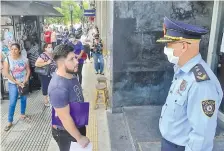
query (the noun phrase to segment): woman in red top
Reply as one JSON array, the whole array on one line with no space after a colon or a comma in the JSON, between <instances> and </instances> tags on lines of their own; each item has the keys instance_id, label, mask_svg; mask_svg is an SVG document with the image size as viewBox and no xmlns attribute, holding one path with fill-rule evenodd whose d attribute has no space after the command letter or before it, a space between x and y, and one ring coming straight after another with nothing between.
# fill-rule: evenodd
<instances>
[{"instance_id":1,"label":"woman in red top","mask_svg":"<svg viewBox=\"0 0 224 151\"><path fill-rule=\"evenodd\" d=\"M45 43L50 44L51 42L51 32L49 28L50 27L45 27L44 37Z\"/></svg>"}]
</instances>

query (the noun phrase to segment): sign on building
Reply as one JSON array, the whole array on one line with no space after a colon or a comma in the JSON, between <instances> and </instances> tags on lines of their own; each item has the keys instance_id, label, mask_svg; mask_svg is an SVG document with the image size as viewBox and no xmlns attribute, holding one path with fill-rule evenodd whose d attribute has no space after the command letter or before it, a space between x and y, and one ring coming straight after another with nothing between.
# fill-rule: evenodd
<instances>
[{"instance_id":1,"label":"sign on building","mask_svg":"<svg viewBox=\"0 0 224 151\"><path fill-rule=\"evenodd\" d=\"M84 16L95 16L96 12L96 10L94 9L90 9L88 10L84 10Z\"/></svg>"}]
</instances>

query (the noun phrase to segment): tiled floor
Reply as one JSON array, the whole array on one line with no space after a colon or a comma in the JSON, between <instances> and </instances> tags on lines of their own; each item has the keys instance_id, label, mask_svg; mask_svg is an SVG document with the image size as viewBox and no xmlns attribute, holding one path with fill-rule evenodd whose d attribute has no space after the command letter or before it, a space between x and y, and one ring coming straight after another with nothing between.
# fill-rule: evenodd
<instances>
[{"instance_id":1,"label":"tiled floor","mask_svg":"<svg viewBox=\"0 0 224 151\"><path fill-rule=\"evenodd\" d=\"M30 115L31 119L30 121L26 120L25 121L21 120L19 120L20 112L20 100L18 100L15 114L14 119L14 124L12 128L7 132L4 131L4 127L5 127L7 123L8 109L8 100L6 100L2 101L1 108L1 143L2 151L46 151L50 142L51 134L51 129L50 124L51 120L50 115L50 108L45 108L43 104L43 98L40 91L36 91L31 94L28 98L27 105L27 114Z\"/></svg>"}]
</instances>

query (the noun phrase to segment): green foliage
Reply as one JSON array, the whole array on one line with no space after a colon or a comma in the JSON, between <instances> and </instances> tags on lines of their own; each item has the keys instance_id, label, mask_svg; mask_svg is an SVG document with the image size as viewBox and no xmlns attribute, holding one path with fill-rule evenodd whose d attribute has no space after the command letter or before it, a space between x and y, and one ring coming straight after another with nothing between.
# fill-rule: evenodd
<instances>
[{"instance_id":1,"label":"green foliage","mask_svg":"<svg viewBox=\"0 0 224 151\"><path fill-rule=\"evenodd\" d=\"M72 12L73 18L73 24L78 22L82 22L85 21L85 17L83 15L83 9L80 9L80 2L76 2L71 0L62 0L61 5L61 7L55 7L56 10L62 14L63 14L64 17L47 17L46 19L46 23L51 24L57 24L62 23L66 25L70 24L71 20L71 18L69 6L71 5L73 8L73 14ZM88 9L89 5L88 2L84 1L83 2L82 4L84 9Z\"/></svg>"}]
</instances>

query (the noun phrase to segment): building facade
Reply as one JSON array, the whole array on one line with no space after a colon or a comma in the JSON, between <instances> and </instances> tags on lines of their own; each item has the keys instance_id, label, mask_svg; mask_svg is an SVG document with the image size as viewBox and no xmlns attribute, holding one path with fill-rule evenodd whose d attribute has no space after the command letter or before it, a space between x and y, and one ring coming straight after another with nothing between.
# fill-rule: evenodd
<instances>
[{"instance_id":1,"label":"building facade","mask_svg":"<svg viewBox=\"0 0 224 151\"><path fill-rule=\"evenodd\" d=\"M171 1L96 1L96 25L98 25L101 36L106 45L106 48L109 53L106 59L107 66L106 70L110 73L108 77L110 80L110 103L112 112L121 112L124 106L158 105L162 105L165 101L171 82L173 75L173 70L172 65L168 62L166 57L163 52L164 45L158 44L157 45L156 40L163 35L162 25L164 16L177 20L183 21L188 23L202 26L210 31L207 35L203 36L200 46L200 52L204 60L206 60L218 77L220 77L220 65L219 65L221 53L220 53L224 27L224 1L187 1L183 2Z\"/></svg>"}]
</instances>

